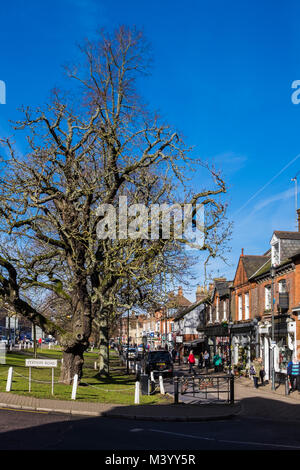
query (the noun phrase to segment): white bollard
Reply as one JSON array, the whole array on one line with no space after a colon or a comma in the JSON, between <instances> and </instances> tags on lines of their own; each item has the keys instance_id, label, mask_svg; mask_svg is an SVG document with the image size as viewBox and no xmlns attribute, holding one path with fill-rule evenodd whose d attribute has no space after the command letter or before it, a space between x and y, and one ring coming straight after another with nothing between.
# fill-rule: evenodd
<instances>
[{"instance_id":1,"label":"white bollard","mask_svg":"<svg viewBox=\"0 0 300 470\"><path fill-rule=\"evenodd\" d=\"M10 367L8 371L8 374L6 388L6 392L10 392L11 390L12 381L13 371L13 367Z\"/></svg>"},{"instance_id":2,"label":"white bollard","mask_svg":"<svg viewBox=\"0 0 300 470\"><path fill-rule=\"evenodd\" d=\"M76 400L77 387L78 383L78 374L75 374L74 378L73 379L73 383L72 394L71 399Z\"/></svg>"},{"instance_id":3,"label":"white bollard","mask_svg":"<svg viewBox=\"0 0 300 470\"><path fill-rule=\"evenodd\" d=\"M155 382L154 376L154 372L152 370L150 373L150 378L151 382Z\"/></svg>"},{"instance_id":4,"label":"white bollard","mask_svg":"<svg viewBox=\"0 0 300 470\"><path fill-rule=\"evenodd\" d=\"M21 350L22 346L21 342L20 344L19 342L19 350Z\"/></svg>"},{"instance_id":5,"label":"white bollard","mask_svg":"<svg viewBox=\"0 0 300 470\"><path fill-rule=\"evenodd\" d=\"M137 382L135 384L135 404L139 404L140 402L140 384L141 383Z\"/></svg>"},{"instance_id":6,"label":"white bollard","mask_svg":"<svg viewBox=\"0 0 300 470\"><path fill-rule=\"evenodd\" d=\"M163 378L161 374L159 377L159 379L160 393L164 395L165 393L163 381Z\"/></svg>"},{"instance_id":7,"label":"white bollard","mask_svg":"<svg viewBox=\"0 0 300 470\"><path fill-rule=\"evenodd\" d=\"M97 362L95 360L94 365L94 369L97 370Z\"/></svg>"},{"instance_id":8,"label":"white bollard","mask_svg":"<svg viewBox=\"0 0 300 470\"><path fill-rule=\"evenodd\" d=\"M49 351L51 348L51 343L49 341L48 346Z\"/></svg>"}]
</instances>

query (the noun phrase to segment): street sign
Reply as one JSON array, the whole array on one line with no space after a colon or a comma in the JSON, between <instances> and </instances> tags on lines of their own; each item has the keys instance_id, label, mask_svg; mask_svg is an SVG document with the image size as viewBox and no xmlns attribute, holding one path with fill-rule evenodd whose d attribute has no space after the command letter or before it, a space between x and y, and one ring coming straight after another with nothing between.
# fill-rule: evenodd
<instances>
[{"instance_id":1,"label":"street sign","mask_svg":"<svg viewBox=\"0 0 300 470\"><path fill-rule=\"evenodd\" d=\"M52 370L51 390L52 396L54 393L54 368L57 367L57 360L39 359L26 359L25 361L25 365L30 368L29 369L29 392L31 392L31 368L34 367L44 367L51 368Z\"/></svg>"},{"instance_id":2,"label":"street sign","mask_svg":"<svg viewBox=\"0 0 300 470\"><path fill-rule=\"evenodd\" d=\"M57 360L39 359L26 359L25 362L25 366L30 367L51 367L49 368L57 367Z\"/></svg>"}]
</instances>

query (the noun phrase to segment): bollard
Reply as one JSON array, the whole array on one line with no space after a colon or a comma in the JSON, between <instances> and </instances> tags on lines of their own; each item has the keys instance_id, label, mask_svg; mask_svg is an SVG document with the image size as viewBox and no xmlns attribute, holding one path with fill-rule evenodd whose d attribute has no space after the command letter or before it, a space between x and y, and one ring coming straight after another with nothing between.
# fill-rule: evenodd
<instances>
[{"instance_id":1,"label":"bollard","mask_svg":"<svg viewBox=\"0 0 300 470\"><path fill-rule=\"evenodd\" d=\"M137 381L135 384L135 404L139 404L140 402L140 383Z\"/></svg>"},{"instance_id":2,"label":"bollard","mask_svg":"<svg viewBox=\"0 0 300 470\"><path fill-rule=\"evenodd\" d=\"M289 382L288 377L287 375L285 382L285 395L289 395Z\"/></svg>"},{"instance_id":3,"label":"bollard","mask_svg":"<svg viewBox=\"0 0 300 470\"><path fill-rule=\"evenodd\" d=\"M155 382L154 376L154 372L152 370L150 373L150 378L151 382Z\"/></svg>"},{"instance_id":4,"label":"bollard","mask_svg":"<svg viewBox=\"0 0 300 470\"><path fill-rule=\"evenodd\" d=\"M175 377L174 380L174 403L177 404L178 404L179 401L178 398L179 387L177 386L179 385L178 382L178 377Z\"/></svg>"},{"instance_id":5,"label":"bollard","mask_svg":"<svg viewBox=\"0 0 300 470\"><path fill-rule=\"evenodd\" d=\"M22 346L21 342L20 344L19 342L19 350L21 350Z\"/></svg>"},{"instance_id":6,"label":"bollard","mask_svg":"<svg viewBox=\"0 0 300 470\"><path fill-rule=\"evenodd\" d=\"M159 377L159 379L160 393L164 395L165 393L163 381L163 378L161 374Z\"/></svg>"},{"instance_id":7,"label":"bollard","mask_svg":"<svg viewBox=\"0 0 300 470\"><path fill-rule=\"evenodd\" d=\"M234 376L232 373L229 380L230 380L230 404L234 404Z\"/></svg>"},{"instance_id":8,"label":"bollard","mask_svg":"<svg viewBox=\"0 0 300 470\"><path fill-rule=\"evenodd\" d=\"M74 378L73 379L73 385L71 399L76 400L77 387L78 383L78 374L75 374Z\"/></svg>"},{"instance_id":9,"label":"bollard","mask_svg":"<svg viewBox=\"0 0 300 470\"><path fill-rule=\"evenodd\" d=\"M94 365L94 370L97 370L97 363L95 360Z\"/></svg>"},{"instance_id":10,"label":"bollard","mask_svg":"<svg viewBox=\"0 0 300 470\"><path fill-rule=\"evenodd\" d=\"M10 392L11 390L12 383L13 371L13 367L9 367L7 381L6 388L6 392Z\"/></svg>"}]
</instances>

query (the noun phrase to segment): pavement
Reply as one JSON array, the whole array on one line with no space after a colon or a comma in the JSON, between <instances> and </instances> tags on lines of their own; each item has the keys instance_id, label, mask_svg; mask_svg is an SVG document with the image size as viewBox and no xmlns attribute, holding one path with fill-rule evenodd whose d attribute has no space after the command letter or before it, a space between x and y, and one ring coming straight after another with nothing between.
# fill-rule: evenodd
<instances>
[{"instance_id":1,"label":"pavement","mask_svg":"<svg viewBox=\"0 0 300 470\"><path fill-rule=\"evenodd\" d=\"M179 395L179 404L147 405L121 405L91 402L81 402L77 400L66 401L51 399L41 399L20 395L10 392L0 392L0 407L8 409L18 409L45 412L61 413L95 417L100 416L138 420L167 421L205 421L231 419L238 416L257 417L261 418L296 422L300 421L300 399L300 393L294 392L286 396L284 385L276 386L276 390L271 390L271 383L255 389L251 378L240 377L235 379L235 404L219 403L205 403L201 402L195 403L195 398L191 395ZM188 375L187 370L182 366L176 375ZM173 390L169 389L169 395Z\"/></svg>"}]
</instances>

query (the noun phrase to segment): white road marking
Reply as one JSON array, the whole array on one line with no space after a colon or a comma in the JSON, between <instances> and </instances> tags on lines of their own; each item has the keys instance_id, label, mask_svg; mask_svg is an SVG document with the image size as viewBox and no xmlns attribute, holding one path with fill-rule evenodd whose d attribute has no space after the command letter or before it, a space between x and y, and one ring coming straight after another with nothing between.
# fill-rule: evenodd
<instances>
[{"instance_id":1,"label":"white road marking","mask_svg":"<svg viewBox=\"0 0 300 470\"><path fill-rule=\"evenodd\" d=\"M139 432L143 431L143 428L134 428L129 431L131 432Z\"/></svg>"},{"instance_id":2,"label":"white road marking","mask_svg":"<svg viewBox=\"0 0 300 470\"><path fill-rule=\"evenodd\" d=\"M192 435L188 434L178 433L153 429L149 429L149 431L161 433L187 438L191 438L199 440L216 441L221 443L242 444L259 446L263 446L279 448L283 448L300 449L300 446L286 445L282 444L260 443L262 442L239 441L225 440L214 438L210 438L199 436Z\"/></svg>"}]
</instances>

